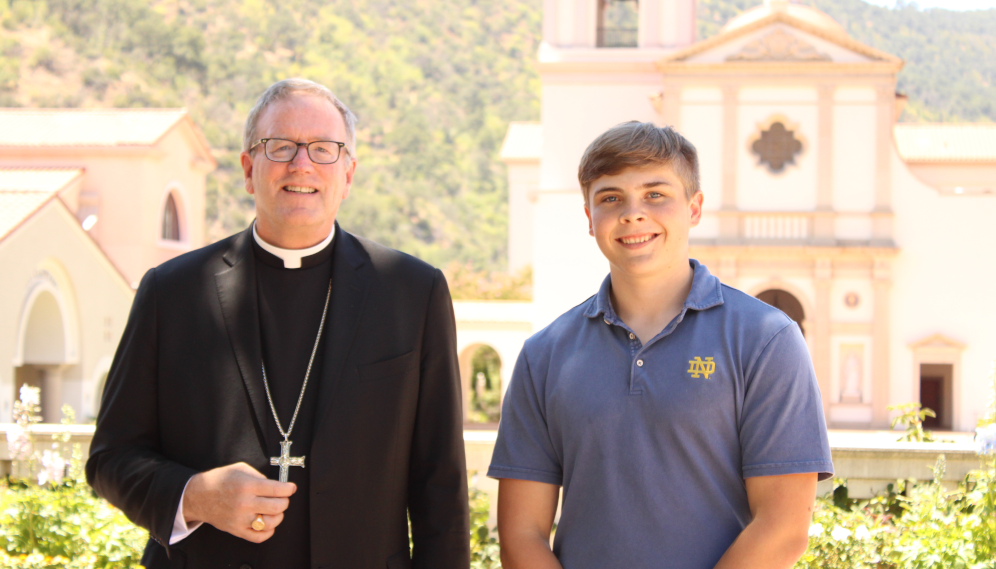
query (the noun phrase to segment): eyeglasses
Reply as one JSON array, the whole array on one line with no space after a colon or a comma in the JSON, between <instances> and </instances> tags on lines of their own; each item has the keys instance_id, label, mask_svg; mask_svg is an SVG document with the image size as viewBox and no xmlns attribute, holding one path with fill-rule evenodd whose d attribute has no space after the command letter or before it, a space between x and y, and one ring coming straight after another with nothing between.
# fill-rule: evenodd
<instances>
[{"instance_id":1,"label":"eyeglasses","mask_svg":"<svg viewBox=\"0 0 996 569\"><path fill-rule=\"evenodd\" d=\"M277 138L265 138L259 140L250 146L249 151L253 151L258 145L263 144L266 157L273 162L287 163L293 161L301 147L306 147L309 158L316 164L333 164L338 160L345 143L333 141L315 141L308 143L300 143L289 140ZM350 151L346 149L347 156Z\"/></svg>"}]
</instances>

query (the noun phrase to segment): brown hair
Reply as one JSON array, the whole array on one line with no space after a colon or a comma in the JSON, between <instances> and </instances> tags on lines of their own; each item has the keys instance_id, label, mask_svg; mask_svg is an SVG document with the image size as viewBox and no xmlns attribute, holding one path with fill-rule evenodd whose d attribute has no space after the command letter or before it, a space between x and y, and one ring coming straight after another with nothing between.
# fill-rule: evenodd
<instances>
[{"instance_id":1,"label":"brown hair","mask_svg":"<svg viewBox=\"0 0 996 569\"><path fill-rule=\"evenodd\" d=\"M589 145L581 159L578 171L578 177L586 203L591 185L598 179L604 176L617 174L627 169L659 165L671 167L685 187L686 196L689 200L700 191L698 158L695 147L685 138L670 126L660 127L648 122L630 121L615 126L600 135Z\"/></svg>"}]
</instances>

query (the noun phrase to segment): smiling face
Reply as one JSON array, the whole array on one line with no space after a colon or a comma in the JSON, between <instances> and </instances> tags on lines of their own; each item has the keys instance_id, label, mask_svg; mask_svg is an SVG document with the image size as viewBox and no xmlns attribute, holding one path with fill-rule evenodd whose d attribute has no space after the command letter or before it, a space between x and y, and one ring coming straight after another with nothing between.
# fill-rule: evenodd
<instances>
[{"instance_id":1,"label":"smiling face","mask_svg":"<svg viewBox=\"0 0 996 569\"><path fill-rule=\"evenodd\" d=\"M594 181L588 190L585 211L589 221L589 231L608 260L613 273L621 272L629 277L660 276L670 270L688 270L688 231L698 224L701 217L703 195L699 191L690 200L680 179L669 166L656 165L640 168L630 168L614 175L603 176Z\"/></svg>"},{"instance_id":2,"label":"smiling face","mask_svg":"<svg viewBox=\"0 0 996 569\"><path fill-rule=\"evenodd\" d=\"M243 152L241 158L247 192L254 195L257 216L256 229L262 239L278 247L297 249L313 246L326 238L331 231L341 203L348 195L356 165L343 148L339 160L332 164L317 164L311 161L305 148L301 147L293 161L285 163L273 162L266 157L262 144L251 153ZM346 141L346 126L341 114L330 101L310 94L293 94L286 99L275 101L264 110L257 124L257 138L279 138L300 142L310 142L318 140Z\"/></svg>"}]
</instances>

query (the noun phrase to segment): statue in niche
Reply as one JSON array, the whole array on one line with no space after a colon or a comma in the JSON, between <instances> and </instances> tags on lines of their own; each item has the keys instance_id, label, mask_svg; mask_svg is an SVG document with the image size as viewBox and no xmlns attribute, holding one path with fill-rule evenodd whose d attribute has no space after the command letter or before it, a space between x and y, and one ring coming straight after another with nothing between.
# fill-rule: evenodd
<instances>
[{"instance_id":1,"label":"statue in niche","mask_svg":"<svg viewBox=\"0 0 996 569\"><path fill-rule=\"evenodd\" d=\"M786 164L795 164L795 155L802 151L802 142L795 137L795 131L788 130L782 122L776 121L771 124L768 130L761 131L760 137L750 146L754 153L759 156L759 164L767 164L771 173L779 173L784 170Z\"/></svg>"},{"instance_id":2,"label":"statue in niche","mask_svg":"<svg viewBox=\"0 0 996 569\"><path fill-rule=\"evenodd\" d=\"M862 377L862 362L860 356L853 351L846 356L842 369L842 384L843 386L840 399L842 403L862 403L861 381Z\"/></svg>"}]
</instances>

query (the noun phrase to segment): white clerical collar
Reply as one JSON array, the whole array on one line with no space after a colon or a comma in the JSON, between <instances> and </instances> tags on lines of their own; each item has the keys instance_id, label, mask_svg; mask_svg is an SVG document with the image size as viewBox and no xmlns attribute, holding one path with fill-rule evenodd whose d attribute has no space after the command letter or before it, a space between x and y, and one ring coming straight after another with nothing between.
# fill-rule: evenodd
<instances>
[{"instance_id":1,"label":"white clerical collar","mask_svg":"<svg viewBox=\"0 0 996 569\"><path fill-rule=\"evenodd\" d=\"M262 249L284 261L284 268L291 269L297 269L302 267L302 258L316 254L326 248L332 241L335 235L335 224L329 235L321 242L311 247L303 249L286 249L275 246L266 242L259 236L254 221L253 226L253 236L255 241Z\"/></svg>"}]
</instances>

